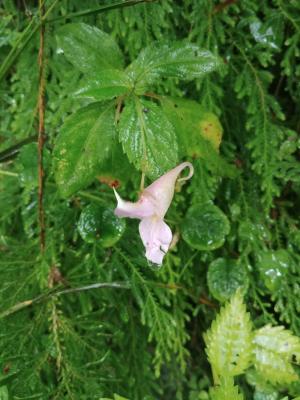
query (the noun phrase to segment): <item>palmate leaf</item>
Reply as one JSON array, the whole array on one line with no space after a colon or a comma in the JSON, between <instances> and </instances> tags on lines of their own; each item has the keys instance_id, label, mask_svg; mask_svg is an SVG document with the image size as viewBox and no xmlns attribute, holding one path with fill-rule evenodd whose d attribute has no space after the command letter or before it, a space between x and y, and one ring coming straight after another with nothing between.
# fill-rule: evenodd
<instances>
[{"instance_id":1,"label":"palmate leaf","mask_svg":"<svg viewBox=\"0 0 300 400\"><path fill-rule=\"evenodd\" d=\"M160 100L163 110L167 117L173 125L177 134L180 152L181 156L188 155L191 157L199 157L207 163L207 167L215 173L225 176L232 177L236 175L236 171L234 167L227 163L219 154L219 147L221 142L223 130L218 118L213 114L207 112L201 108L200 104L195 101L191 100L170 97L164 96Z\"/></svg>"},{"instance_id":2,"label":"palmate leaf","mask_svg":"<svg viewBox=\"0 0 300 400\"><path fill-rule=\"evenodd\" d=\"M63 196L68 196L90 183L101 170L101 166L102 162L110 157L113 142L116 138L116 134L114 120L114 102L103 104L95 103L79 110L68 118L65 122L56 141L54 152L54 164L56 181L60 191Z\"/></svg>"},{"instance_id":3,"label":"palmate leaf","mask_svg":"<svg viewBox=\"0 0 300 400\"><path fill-rule=\"evenodd\" d=\"M79 86L75 94L77 97L86 98L95 101L100 101L110 99L128 93L133 89L133 85L128 75L123 71L115 69L107 69L98 71L96 75L83 80Z\"/></svg>"},{"instance_id":4,"label":"palmate leaf","mask_svg":"<svg viewBox=\"0 0 300 400\"><path fill-rule=\"evenodd\" d=\"M58 51L63 52L67 59L77 68L84 73L91 74L97 74L100 70L113 68L120 69L123 67L123 56L119 48L111 36L95 27L82 23L72 23L65 25L58 30L57 37Z\"/></svg>"},{"instance_id":5,"label":"palmate leaf","mask_svg":"<svg viewBox=\"0 0 300 400\"><path fill-rule=\"evenodd\" d=\"M239 393L238 388L237 386L234 386L234 382L232 377L226 377L221 380L221 382L220 386L215 387L210 390L210 399L213 400L242 400L244 399L243 395Z\"/></svg>"},{"instance_id":6,"label":"palmate leaf","mask_svg":"<svg viewBox=\"0 0 300 400\"><path fill-rule=\"evenodd\" d=\"M136 93L143 93L148 86L153 84L159 77L174 77L185 80L191 80L195 78L199 78L215 70L220 67L222 63L221 59L209 51L201 49L198 45L186 42L176 42L172 43L167 43L163 44L155 43L144 49L134 61L128 66L127 71L132 78L136 83Z\"/></svg>"},{"instance_id":7,"label":"palmate leaf","mask_svg":"<svg viewBox=\"0 0 300 400\"><path fill-rule=\"evenodd\" d=\"M256 331L253 342L254 342L255 367L264 378L274 384L288 384L299 379L299 377L293 368L291 362L294 356L296 362L300 363L300 339L287 330L282 326L273 327L269 325L267 325Z\"/></svg>"},{"instance_id":8,"label":"palmate leaf","mask_svg":"<svg viewBox=\"0 0 300 400\"><path fill-rule=\"evenodd\" d=\"M178 150L176 136L173 126L168 120L160 107L151 101L135 97L130 99L126 104L121 116L119 124L119 137L122 144L123 148L129 159L138 169L144 172L151 178L156 178L176 165L178 158L177 154Z\"/></svg>"},{"instance_id":9,"label":"palmate leaf","mask_svg":"<svg viewBox=\"0 0 300 400\"><path fill-rule=\"evenodd\" d=\"M241 293L237 291L230 301L224 307L213 322L209 331L203 336L206 344L206 351L214 374L215 382L218 382L221 376L234 376L242 373L250 366L252 359L252 326L249 315L246 310Z\"/></svg>"}]
</instances>

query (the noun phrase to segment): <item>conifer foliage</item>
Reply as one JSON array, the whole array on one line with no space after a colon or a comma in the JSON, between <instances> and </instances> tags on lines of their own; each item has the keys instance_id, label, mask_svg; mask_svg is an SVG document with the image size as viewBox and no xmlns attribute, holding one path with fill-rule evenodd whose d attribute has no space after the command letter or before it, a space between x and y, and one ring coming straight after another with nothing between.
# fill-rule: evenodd
<instances>
[{"instance_id":1,"label":"conifer foliage","mask_svg":"<svg viewBox=\"0 0 300 400\"><path fill-rule=\"evenodd\" d=\"M295 400L300 398L300 230L299 222L300 170L299 164L300 144L300 3L295 0L188 0L184 1L164 0L54 0L24 1L4 0L0 7L0 400L42 399L100 400ZM114 212L116 201L113 188L125 199L136 202L143 188L183 161L193 163L194 175L188 182L177 180L174 199L164 219L172 231L173 239L161 267L146 260L136 220L118 218Z\"/></svg>"}]
</instances>

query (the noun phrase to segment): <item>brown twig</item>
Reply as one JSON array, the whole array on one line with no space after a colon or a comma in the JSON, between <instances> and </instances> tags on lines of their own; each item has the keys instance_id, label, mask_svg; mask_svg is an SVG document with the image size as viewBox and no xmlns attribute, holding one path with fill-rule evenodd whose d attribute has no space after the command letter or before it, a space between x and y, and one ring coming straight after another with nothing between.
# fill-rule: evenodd
<instances>
[{"instance_id":1,"label":"brown twig","mask_svg":"<svg viewBox=\"0 0 300 400\"><path fill-rule=\"evenodd\" d=\"M43 22L40 27L40 42L38 58L39 72L39 79L38 102L38 116L39 120L38 127L38 216L40 231L40 244L41 252L43 253L45 249L45 216L43 204L44 184L43 152L45 139L45 127L44 123L45 111L45 62L44 58L45 36L45 26ZM41 21L45 12L45 7L41 0L39 0L40 17Z\"/></svg>"}]
</instances>

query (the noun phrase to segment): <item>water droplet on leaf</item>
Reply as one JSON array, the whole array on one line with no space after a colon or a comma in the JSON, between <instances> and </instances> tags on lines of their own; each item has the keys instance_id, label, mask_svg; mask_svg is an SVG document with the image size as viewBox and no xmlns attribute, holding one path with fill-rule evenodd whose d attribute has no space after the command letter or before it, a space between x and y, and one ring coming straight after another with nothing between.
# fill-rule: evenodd
<instances>
[{"instance_id":1,"label":"water droplet on leaf","mask_svg":"<svg viewBox=\"0 0 300 400\"><path fill-rule=\"evenodd\" d=\"M91 204L86 207L82 211L77 225L79 233L83 240L89 243L99 242L104 247L111 247L119 240L125 231L126 223L124 219L121 219L115 216L113 209L94 204Z\"/></svg>"},{"instance_id":2,"label":"water droplet on leaf","mask_svg":"<svg viewBox=\"0 0 300 400\"><path fill-rule=\"evenodd\" d=\"M248 287L249 282L247 272L243 264L239 264L237 260L221 258L218 258L212 262L209 266L207 274L207 279L209 290L213 297L221 302L228 300L236 291L239 287L244 294Z\"/></svg>"},{"instance_id":3,"label":"water droplet on leaf","mask_svg":"<svg viewBox=\"0 0 300 400\"><path fill-rule=\"evenodd\" d=\"M281 284L285 279L287 273L292 262L288 252L286 250L280 249L280 250L264 252L258 255L258 263L257 263L261 277L266 287L271 291L280 289Z\"/></svg>"},{"instance_id":4,"label":"water droplet on leaf","mask_svg":"<svg viewBox=\"0 0 300 400\"><path fill-rule=\"evenodd\" d=\"M191 246L199 250L213 250L222 246L225 240L225 236L229 233L230 227L229 222L225 214L217 207L211 204L196 204L189 209L183 223L182 232L183 239Z\"/></svg>"}]
</instances>

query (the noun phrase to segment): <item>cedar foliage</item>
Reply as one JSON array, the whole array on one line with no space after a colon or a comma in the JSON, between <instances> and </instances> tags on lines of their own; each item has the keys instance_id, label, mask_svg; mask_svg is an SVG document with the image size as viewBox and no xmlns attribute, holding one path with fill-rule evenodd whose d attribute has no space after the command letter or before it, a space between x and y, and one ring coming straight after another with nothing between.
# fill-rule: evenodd
<instances>
[{"instance_id":1,"label":"cedar foliage","mask_svg":"<svg viewBox=\"0 0 300 400\"><path fill-rule=\"evenodd\" d=\"M300 230L298 217L300 186L299 148L300 80L300 6L298 1L214 0L59 1L49 0L40 2L4 0L0 5L0 272L0 399L112 399L116 400L293 399L300 395L299 373L300 353ZM179 240L166 256L161 269L147 263L137 228L137 220L116 220L113 213L116 201L111 186L118 184L123 198L137 199L141 174L150 182L183 160L191 160L195 169L194 178L182 187L178 186L166 220ZM45 141L43 151L43 206L45 217L45 251L40 247L39 182L38 147L37 142L39 97L45 100ZM42 25L44 29L44 47L39 56Z\"/></svg>"}]
</instances>

